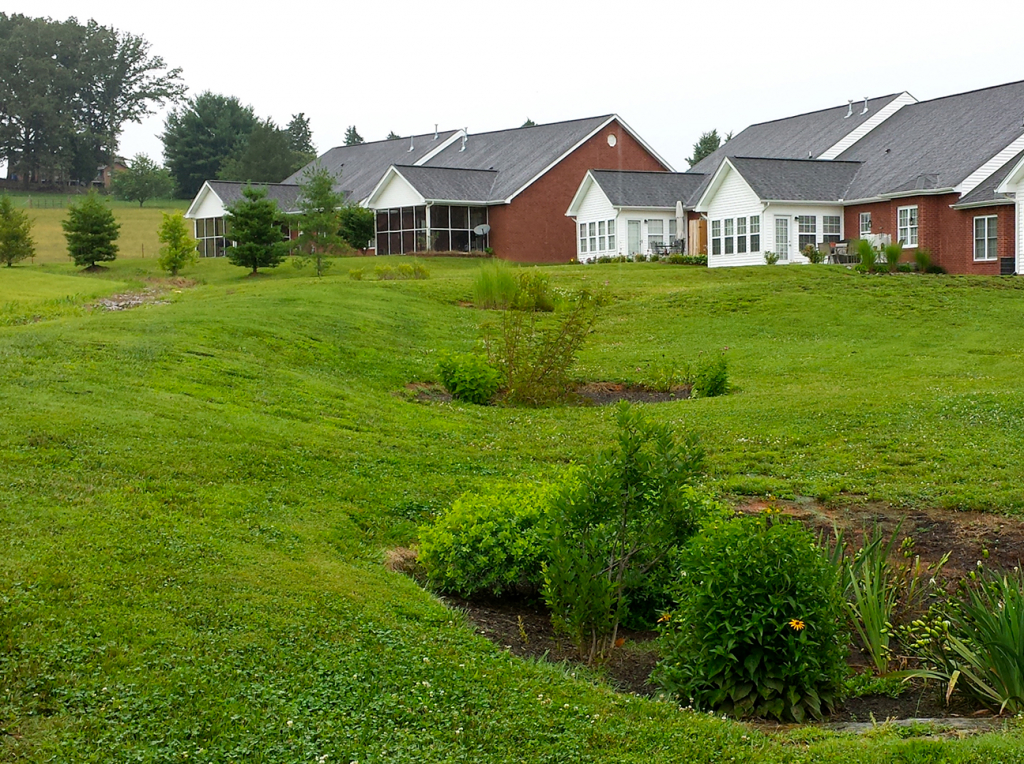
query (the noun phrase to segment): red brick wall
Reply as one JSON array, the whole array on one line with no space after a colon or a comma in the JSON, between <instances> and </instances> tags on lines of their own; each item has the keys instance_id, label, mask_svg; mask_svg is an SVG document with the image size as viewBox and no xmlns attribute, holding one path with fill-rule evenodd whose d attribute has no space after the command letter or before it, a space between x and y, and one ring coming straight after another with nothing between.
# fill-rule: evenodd
<instances>
[{"instance_id":1,"label":"red brick wall","mask_svg":"<svg viewBox=\"0 0 1024 764\"><path fill-rule=\"evenodd\" d=\"M588 169L644 170L665 171L657 159L616 122L612 122L550 170L507 205L490 208L490 244L500 258L520 262L548 263L569 262L577 256L575 222L565 214ZM616 134L616 146L610 147L607 139L609 134Z\"/></svg>"},{"instance_id":2,"label":"red brick wall","mask_svg":"<svg viewBox=\"0 0 1024 764\"><path fill-rule=\"evenodd\" d=\"M959 200L957 193L945 195L910 197L871 204L853 205L845 208L845 230L848 238L856 238L859 234L859 213L870 211L872 215L872 233L890 233L895 241L897 234L897 208L906 206L918 205L918 247L929 249L933 262L956 274L999 275L999 260L974 262L973 226L975 217L996 214L998 218L998 232L997 251L999 257L1009 257L1015 253L1015 222L1013 205L1003 205L967 210L953 210L950 206ZM914 250L907 249L902 260L912 261Z\"/></svg>"}]
</instances>

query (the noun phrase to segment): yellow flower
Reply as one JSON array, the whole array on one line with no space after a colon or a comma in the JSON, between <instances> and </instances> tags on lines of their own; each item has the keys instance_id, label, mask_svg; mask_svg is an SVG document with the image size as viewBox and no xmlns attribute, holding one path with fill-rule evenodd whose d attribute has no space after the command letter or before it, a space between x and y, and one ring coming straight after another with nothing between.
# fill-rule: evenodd
<instances>
[{"instance_id":1,"label":"yellow flower","mask_svg":"<svg viewBox=\"0 0 1024 764\"><path fill-rule=\"evenodd\" d=\"M793 618L787 624L796 631L804 630L806 624L801 620Z\"/></svg>"},{"instance_id":2,"label":"yellow flower","mask_svg":"<svg viewBox=\"0 0 1024 764\"><path fill-rule=\"evenodd\" d=\"M658 620L658 623L666 623L670 621L672 616L670 612L664 612Z\"/></svg>"}]
</instances>

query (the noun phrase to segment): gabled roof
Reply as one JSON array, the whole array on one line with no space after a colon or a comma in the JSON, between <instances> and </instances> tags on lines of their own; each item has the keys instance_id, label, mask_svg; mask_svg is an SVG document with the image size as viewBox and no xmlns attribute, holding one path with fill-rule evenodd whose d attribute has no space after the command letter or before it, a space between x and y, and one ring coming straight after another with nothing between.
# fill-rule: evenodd
<instances>
[{"instance_id":1,"label":"gabled roof","mask_svg":"<svg viewBox=\"0 0 1024 764\"><path fill-rule=\"evenodd\" d=\"M457 135L458 131L445 131L437 134L431 133L404 138L372 142L332 148L313 162L285 179L281 184L298 184L309 167L321 166L341 179L337 187L355 202L360 202L368 196L389 167L396 164L411 165L422 161Z\"/></svg>"},{"instance_id":2,"label":"gabled roof","mask_svg":"<svg viewBox=\"0 0 1024 764\"><path fill-rule=\"evenodd\" d=\"M690 196L700 185L704 179L704 175L697 173L679 173L635 171L594 170L589 173L614 207L651 208L675 208L677 202L686 203Z\"/></svg>"},{"instance_id":3,"label":"gabled roof","mask_svg":"<svg viewBox=\"0 0 1024 764\"><path fill-rule=\"evenodd\" d=\"M299 212L297 202L299 192L299 186L291 184L253 183L233 181L206 181L187 211L184 217L193 218L193 211L198 208L209 193L214 193L220 200L223 207L227 207L242 198L242 191L249 186L267 191L267 198L275 200L280 211L291 214Z\"/></svg>"},{"instance_id":4,"label":"gabled roof","mask_svg":"<svg viewBox=\"0 0 1024 764\"><path fill-rule=\"evenodd\" d=\"M424 166L395 165L394 169L428 202L437 202L452 201L487 203L495 200L492 191L498 173L494 170L485 170Z\"/></svg>"},{"instance_id":5,"label":"gabled roof","mask_svg":"<svg viewBox=\"0 0 1024 764\"><path fill-rule=\"evenodd\" d=\"M498 173L491 194L493 201L506 201L510 200L584 142L610 123L616 121L638 141L643 142L629 127L614 115L595 117L478 134L468 134L464 148L461 140L457 140L424 164L431 167L484 170L493 170ZM649 151L669 170L669 165L648 147Z\"/></svg>"},{"instance_id":6,"label":"gabled roof","mask_svg":"<svg viewBox=\"0 0 1024 764\"><path fill-rule=\"evenodd\" d=\"M998 192L998 188L1009 176L1012 172L1024 159L1024 150L1011 159L969 193L961 197L954 207L960 207L981 206L987 204L1013 203L1013 200Z\"/></svg>"},{"instance_id":7,"label":"gabled roof","mask_svg":"<svg viewBox=\"0 0 1024 764\"><path fill-rule=\"evenodd\" d=\"M725 157L744 156L796 159L816 158L873 117L878 112L903 94L893 94L868 100L867 112L863 114L863 101L854 102L852 116L846 117L849 110L848 104L832 108L752 125L733 137L714 152L690 168L691 172L713 173Z\"/></svg>"},{"instance_id":8,"label":"gabled roof","mask_svg":"<svg viewBox=\"0 0 1024 764\"><path fill-rule=\"evenodd\" d=\"M732 157L729 161L762 201L785 201L808 202L814 201L837 202L845 198L846 191L860 167L860 163L834 160L773 159L742 157Z\"/></svg>"},{"instance_id":9,"label":"gabled roof","mask_svg":"<svg viewBox=\"0 0 1024 764\"><path fill-rule=\"evenodd\" d=\"M886 195L912 194L916 191L932 191L953 190L974 172L1024 133L1024 81L1021 81L916 103L904 107L839 156L838 159L863 162L863 166L850 188L847 199L853 200L877 198Z\"/></svg>"}]
</instances>

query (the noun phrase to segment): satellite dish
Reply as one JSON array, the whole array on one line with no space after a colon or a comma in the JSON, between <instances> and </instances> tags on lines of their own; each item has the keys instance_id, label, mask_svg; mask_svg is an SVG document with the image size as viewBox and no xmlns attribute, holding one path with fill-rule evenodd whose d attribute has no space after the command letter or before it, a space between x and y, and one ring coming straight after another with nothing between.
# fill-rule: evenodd
<instances>
[{"instance_id":1,"label":"satellite dish","mask_svg":"<svg viewBox=\"0 0 1024 764\"><path fill-rule=\"evenodd\" d=\"M479 236L482 236L488 234L490 230L489 224L483 224L478 226L473 229L473 233Z\"/></svg>"}]
</instances>

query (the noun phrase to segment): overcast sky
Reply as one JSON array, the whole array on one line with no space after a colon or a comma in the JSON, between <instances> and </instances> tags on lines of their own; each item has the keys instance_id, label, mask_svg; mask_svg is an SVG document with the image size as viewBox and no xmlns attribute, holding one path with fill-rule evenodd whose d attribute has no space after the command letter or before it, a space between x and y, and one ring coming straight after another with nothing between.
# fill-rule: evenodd
<instances>
[{"instance_id":1,"label":"overcast sky","mask_svg":"<svg viewBox=\"0 0 1024 764\"><path fill-rule=\"evenodd\" d=\"M218 0L176 4L115 0L4 0L5 12L96 21L143 36L171 67L180 67L191 95L207 90L236 97L282 126L298 111L308 115L319 152L343 143L345 127L354 124L366 141L382 139L392 130L401 135L468 126L469 133L516 127L529 117L538 123L617 113L678 170L685 170L693 145L703 130L739 131L750 124L906 90L921 100L1024 79L1024 2L979 0L964 4L911 0L732 2L519 0L515 2L444 1L223 3ZM142 152L161 159L164 110L142 124L125 127L120 152L127 156Z\"/></svg>"}]
</instances>

